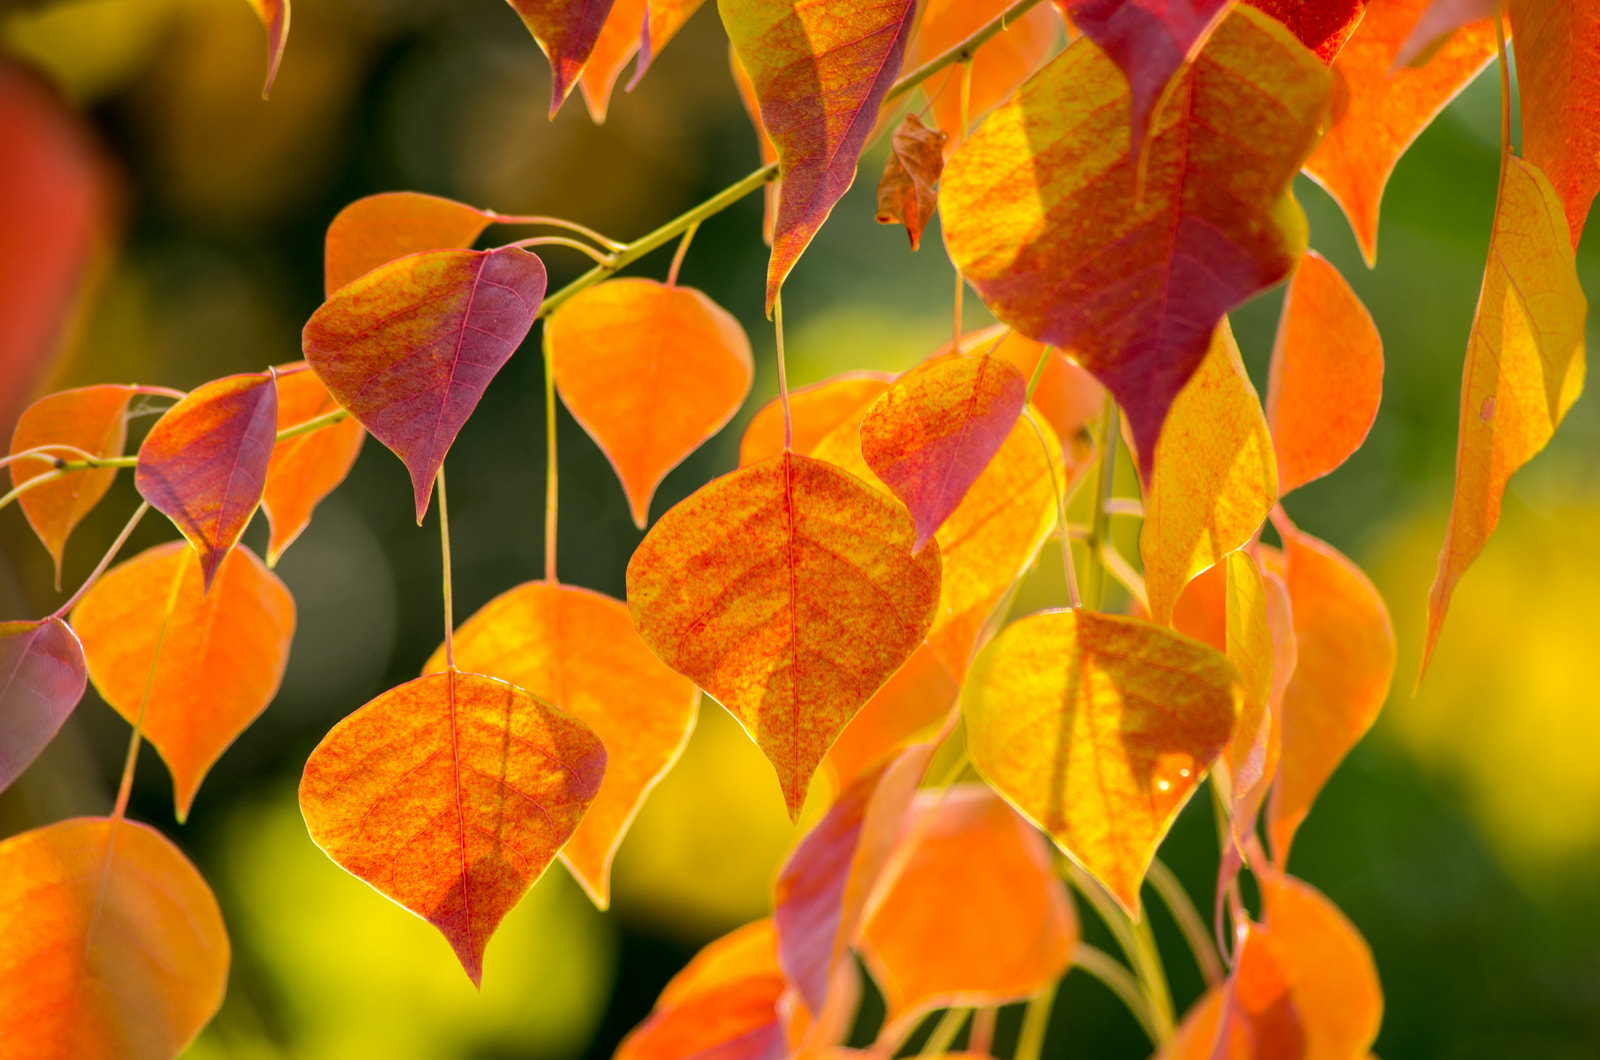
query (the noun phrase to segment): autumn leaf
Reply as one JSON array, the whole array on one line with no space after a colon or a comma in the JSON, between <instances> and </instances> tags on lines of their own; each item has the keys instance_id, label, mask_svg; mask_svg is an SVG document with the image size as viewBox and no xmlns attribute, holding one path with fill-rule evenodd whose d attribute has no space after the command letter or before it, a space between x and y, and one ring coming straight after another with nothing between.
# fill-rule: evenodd
<instances>
[{"instance_id":1,"label":"autumn leaf","mask_svg":"<svg viewBox=\"0 0 1600 1060\"><path fill-rule=\"evenodd\" d=\"M634 74L627 86L629 92L636 86L655 58L678 31L699 8L704 0L647 0L647 15Z\"/></svg>"},{"instance_id":2,"label":"autumn leaf","mask_svg":"<svg viewBox=\"0 0 1600 1060\"><path fill-rule=\"evenodd\" d=\"M552 120L576 83L595 46L614 0L508 0L549 60L552 70L552 85L549 115Z\"/></svg>"},{"instance_id":3,"label":"autumn leaf","mask_svg":"<svg viewBox=\"0 0 1600 1060\"><path fill-rule=\"evenodd\" d=\"M572 834L599 790L607 754L591 728L510 684L490 677L449 670L416 679L382 694L334 726L308 758L300 786L300 805L313 841L337 864L441 931L475 986L481 983L484 951L497 925L540 876Z\"/></svg>"},{"instance_id":4,"label":"autumn leaf","mask_svg":"<svg viewBox=\"0 0 1600 1060\"><path fill-rule=\"evenodd\" d=\"M1458 580L1484 548L1499 521L1503 496L1511 475L1542 450L1581 391L1585 374L1584 337L1587 305L1577 274L1561 201L1543 173L1531 163L1509 156L1504 165L1489 253L1466 355L1460 405L1455 488L1446 536L1430 598L1422 667L1425 672Z\"/></svg>"},{"instance_id":5,"label":"autumn leaf","mask_svg":"<svg viewBox=\"0 0 1600 1060\"><path fill-rule=\"evenodd\" d=\"M925 642L856 713L831 747L825 759L833 769L836 785L841 790L914 738L922 736L949 717L960 688L933 648Z\"/></svg>"},{"instance_id":6,"label":"autumn leaf","mask_svg":"<svg viewBox=\"0 0 1600 1060\"><path fill-rule=\"evenodd\" d=\"M141 496L156 509L169 517L198 553L204 585L208 590L221 565L240 538L261 501L278 422L276 379L271 373L232 376L201 385L165 412L149 431L139 450L134 482Z\"/></svg>"},{"instance_id":7,"label":"autumn leaf","mask_svg":"<svg viewBox=\"0 0 1600 1060\"><path fill-rule=\"evenodd\" d=\"M1314 251L1307 251L1289 285L1273 350L1266 407L1277 464L1279 497L1337 468L1363 443L1376 417L1382 395L1383 353L1381 337L1367 310L1337 269Z\"/></svg>"},{"instance_id":8,"label":"autumn leaf","mask_svg":"<svg viewBox=\"0 0 1600 1060\"><path fill-rule=\"evenodd\" d=\"M500 594L463 624L453 636L456 667L509 682L589 726L607 749L605 772L594 800L559 855L600 909L608 907L610 866L619 844L648 793L678 758L693 728L700 694L693 684L666 668L637 636L624 603L582 588L530 581ZM427 663L426 673L448 669L442 646Z\"/></svg>"},{"instance_id":9,"label":"autumn leaf","mask_svg":"<svg viewBox=\"0 0 1600 1060\"><path fill-rule=\"evenodd\" d=\"M650 648L671 668L689 677L731 712L774 764L792 818L798 815L815 768L851 717L921 643L933 620L938 599L940 567L937 547L913 556L914 526L899 506L826 463L787 452L716 479L662 516L636 550L627 568L627 597L635 625Z\"/></svg>"},{"instance_id":10,"label":"autumn leaf","mask_svg":"<svg viewBox=\"0 0 1600 1060\"><path fill-rule=\"evenodd\" d=\"M646 0L615 0L580 76L578 84L592 120L598 125L605 121L613 88L622 69L638 52L648 28Z\"/></svg>"},{"instance_id":11,"label":"autumn leaf","mask_svg":"<svg viewBox=\"0 0 1600 1060\"><path fill-rule=\"evenodd\" d=\"M418 524L426 512L435 478L451 445L490 382L529 332L546 290L546 272L538 257L513 246L489 251L443 250L420 253L383 265L338 289L310 318L301 337L305 357L333 397L405 463L412 479Z\"/></svg>"},{"instance_id":12,"label":"autumn leaf","mask_svg":"<svg viewBox=\"0 0 1600 1060\"><path fill-rule=\"evenodd\" d=\"M82 647L72 628L56 617L35 621L0 622L0 792L4 791L33 761L48 744L83 696L89 678Z\"/></svg>"},{"instance_id":13,"label":"autumn leaf","mask_svg":"<svg viewBox=\"0 0 1600 1060\"><path fill-rule=\"evenodd\" d=\"M1172 90L1172 100L1151 125L1143 196L1135 194L1135 166L1129 150L1127 84L1092 41L1076 41L992 115L950 161L941 184L940 213L951 257L997 317L1033 339L1063 348L1113 392L1127 417L1147 480L1158 434L1174 399L1204 358L1216 326L1231 308L1287 276L1305 246L1306 220L1289 191L1294 174L1318 137L1330 100L1328 71L1284 27L1263 15L1242 7L1227 18Z\"/></svg>"},{"instance_id":14,"label":"autumn leaf","mask_svg":"<svg viewBox=\"0 0 1600 1060\"><path fill-rule=\"evenodd\" d=\"M899 73L916 14L916 0L850 5L798 4L790 0L719 0L718 7L733 47L748 74L761 110L762 124L776 147L783 177L778 190L772 255L769 266L766 299L768 315L784 280L855 176L857 163L887 93Z\"/></svg>"},{"instance_id":15,"label":"autumn leaf","mask_svg":"<svg viewBox=\"0 0 1600 1060\"><path fill-rule=\"evenodd\" d=\"M1041 414L1063 444L1088 443L1085 434L1088 425L1102 414L1105 402L1104 390L1091 375L1059 350L1052 349L1032 395L1031 404ZM959 351L968 354L983 353L1006 360L1026 378L1032 378L1047 347L1004 325L998 324L968 332L960 338Z\"/></svg>"},{"instance_id":16,"label":"autumn leaf","mask_svg":"<svg viewBox=\"0 0 1600 1060\"><path fill-rule=\"evenodd\" d=\"M89 591L72 612L72 624L82 641L91 679L105 701L132 724L142 717L142 731L167 764L173 776L177 820L184 822L201 781L220 755L275 697L286 665L296 616L290 591L249 550L241 546L227 556L208 592L203 586L199 567L189 546L176 542L152 548L108 571Z\"/></svg>"},{"instance_id":17,"label":"autumn leaf","mask_svg":"<svg viewBox=\"0 0 1600 1060\"><path fill-rule=\"evenodd\" d=\"M366 432L353 417L274 444L268 466L261 503L272 529L266 558L269 566L273 566L308 525L314 508L346 478L360 451ZM276 370L278 400L277 431L286 431L339 409L339 405L303 361Z\"/></svg>"},{"instance_id":18,"label":"autumn leaf","mask_svg":"<svg viewBox=\"0 0 1600 1060\"><path fill-rule=\"evenodd\" d=\"M1470 24L1495 17L1501 8L1502 0L1430 0L1399 50L1395 61L1397 66L1420 66L1431 60L1448 38Z\"/></svg>"},{"instance_id":19,"label":"autumn leaf","mask_svg":"<svg viewBox=\"0 0 1600 1060\"><path fill-rule=\"evenodd\" d=\"M66 445L100 458L122 457L126 436L126 409L136 389L128 386L102 385L64 391L44 396L24 410L11 437L10 455L50 445ZM91 469L70 473L57 481L31 489L17 498L29 523L53 558L58 589L65 544L73 529L109 490L116 476L116 469ZM52 470L54 457L74 458L77 454L63 451L43 454L43 459L17 459L9 464L12 486L17 487Z\"/></svg>"},{"instance_id":20,"label":"autumn leaf","mask_svg":"<svg viewBox=\"0 0 1600 1060\"><path fill-rule=\"evenodd\" d=\"M961 79L970 79L967 113L969 121L978 119L1009 96L1052 54L1061 36L1061 19L1045 4L1039 4L1018 17L1008 19L1002 31L983 43L965 64L951 66L948 71L925 85L937 127L955 139L950 148L970 131L961 127ZM956 47L1008 10L1012 0L926 0L918 27L908 47L906 66L914 69Z\"/></svg>"},{"instance_id":21,"label":"autumn leaf","mask_svg":"<svg viewBox=\"0 0 1600 1060\"><path fill-rule=\"evenodd\" d=\"M222 1004L231 951L216 899L193 865L168 840L146 825L121 820L77 817L0 840L0 1056L33 1060L167 1060L182 1053Z\"/></svg>"},{"instance_id":22,"label":"autumn leaf","mask_svg":"<svg viewBox=\"0 0 1600 1060\"><path fill-rule=\"evenodd\" d=\"M551 318L544 333L557 387L567 407L605 453L623 485L636 526L645 527L651 498L668 471L728 422L741 405L754 377L749 341L736 319L698 290L629 277L596 285L571 298Z\"/></svg>"},{"instance_id":23,"label":"autumn leaf","mask_svg":"<svg viewBox=\"0 0 1600 1060\"><path fill-rule=\"evenodd\" d=\"M330 296L342 287L381 266L418 252L434 250L468 248L499 215L453 200L415 192L391 192L368 196L350 203L339 212L329 226L325 238L325 294Z\"/></svg>"},{"instance_id":24,"label":"autumn leaf","mask_svg":"<svg viewBox=\"0 0 1600 1060\"><path fill-rule=\"evenodd\" d=\"M1547 176L1565 208L1573 247L1577 246L1594 197L1600 189L1600 67L1594 60L1600 53L1600 11L1590 5L1566 3L1561 0L1509 0L1510 27L1515 46L1523 138L1522 155Z\"/></svg>"},{"instance_id":25,"label":"autumn leaf","mask_svg":"<svg viewBox=\"0 0 1600 1060\"><path fill-rule=\"evenodd\" d=\"M261 98L267 98L278 71L289 30L291 13L290 0L247 0L268 34L268 53L267 70Z\"/></svg>"},{"instance_id":26,"label":"autumn leaf","mask_svg":"<svg viewBox=\"0 0 1600 1060\"><path fill-rule=\"evenodd\" d=\"M902 864L864 925L861 936L861 956L884 994L887 1013L880 1041L892 1041L934 1007L997 1005L1024 999L1059 979L1068 970L1078 933L1076 919L1042 836L984 785L967 784L946 791L924 791L917 797Z\"/></svg>"},{"instance_id":27,"label":"autumn leaf","mask_svg":"<svg viewBox=\"0 0 1600 1060\"><path fill-rule=\"evenodd\" d=\"M913 252L919 249L921 234L937 207L936 185L943 168L946 134L924 126L914 114L907 113L891 137L891 150L877 189L878 209L876 219L880 224L903 224L907 230Z\"/></svg>"},{"instance_id":28,"label":"autumn leaf","mask_svg":"<svg viewBox=\"0 0 1600 1060\"><path fill-rule=\"evenodd\" d=\"M810 386L791 391L789 395L793 452L810 456L821 441L842 424L852 422L858 430L861 414L894 380L891 374L875 372L854 372L839 375ZM784 448L785 417L781 400L773 399L756 412L747 425L740 444L739 463L744 466L778 455Z\"/></svg>"},{"instance_id":29,"label":"autumn leaf","mask_svg":"<svg viewBox=\"0 0 1600 1060\"><path fill-rule=\"evenodd\" d=\"M1272 441L1258 401L1226 321L1218 329L1206 359L1173 404L1155 453L1154 473L1150 476L1140 543L1150 614L1157 622L1170 622L1174 604L1190 579L1253 539L1277 500L1278 487Z\"/></svg>"},{"instance_id":30,"label":"autumn leaf","mask_svg":"<svg viewBox=\"0 0 1600 1060\"><path fill-rule=\"evenodd\" d=\"M1250 6L1267 14L1286 25L1303 44L1314 52L1326 63L1332 63L1363 18L1368 0L1243 0Z\"/></svg>"},{"instance_id":31,"label":"autumn leaf","mask_svg":"<svg viewBox=\"0 0 1600 1060\"><path fill-rule=\"evenodd\" d=\"M1333 125L1304 166L1307 174L1328 191L1347 216L1369 268L1376 262L1379 210L1384 188L1398 160L1424 128L1491 61L1496 49L1492 24L1479 23L1454 36L1421 69L1394 69L1400 47L1427 5L1427 0L1368 0L1367 11L1332 66L1336 87Z\"/></svg>"}]
</instances>

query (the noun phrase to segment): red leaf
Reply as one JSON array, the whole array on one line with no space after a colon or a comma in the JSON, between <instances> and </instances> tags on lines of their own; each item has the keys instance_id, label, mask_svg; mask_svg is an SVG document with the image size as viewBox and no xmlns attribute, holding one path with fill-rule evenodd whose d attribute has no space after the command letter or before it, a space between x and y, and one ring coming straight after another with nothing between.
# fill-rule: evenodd
<instances>
[{"instance_id":1,"label":"red leaf","mask_svg":"<svg viewBox=\"0 0 1600 1060\"><path fill-rule=\"evenodd\" d=\"M272 528L266 557L269 566L275 566L282 553L305 529L317 504L342 482L355 462L366 435L359 422L352 418L274 444L261 503ZM278 431L285 431L339 408L314 372L302 362L278 369Z\"/></svg>"},{"instance_id":2,"label":"red leaf","mask_svg":"<svg viewBox=\"0 0 1600 1060\"><path fill-rule=\"evenodd\" d=\"M302 332L305 357L334 397L405 463L412 478L418 524L427 510L433 483L447 452L488 385L530 330L546 290L546 271L538 257L512 246L489 251L442 250L415 254L379 267L336 291L313 315Z\"/></svg>"},{"instance_id":3,"label":"red leaf","mask_svg":"<svg viewBox=\"0 0 1600 1060\"><path fill-rule=\"evenodd\" d=\"M413 192L393 192L373 195L352 202L337 214L327 230L325 242L325 294L330 295L352 281L385 264L421 251L468 248L497 217L494 213L445 198Z\"/></svg>"},{"instance_id":4,"label":"red leaf","mask_svg":"<svg viewBox=\"0 0 1600 1060\"><path fill-rule=\"evenodd\" d=\"M58 618L35 621L0 622L0 792L9 786L48 744L81 699L87 685L88 673L81 644L72 629Z\"/></svg>"},{"instance_id":5,"label":"red leaf","mask_svg":"<svg viewBox=\"0 0 1600 1060\"><path fill-rule=\"evenodd\" d=\"M277 428L277 390L274 375L266 373L231 376L200 386L167 411L150 430L140 447L135 474L136 489L155 509L168 516L199 553L204 585L210 587L222 562L240 538L261 500Z\"/></svg>"},{"instance_id":6,"label":"red leaf","mask_svg":"<svg viewBox=\"0 0 1600 1060\"><path fill-rule=\"evenodd\" d=\"M1577 246L1592 202L1600 186L1600 8L1567 0L1511 0L1509 8L1523 125L1523 156L1547 175L1565 207L1573 245Z\"/></svg>"},{"instance_id":7,"label":"red leaf","mask_svg":"<svg viewBox=\"0 0 1600 1060\"><path fill-rule=\"evenodd\" d=\"M553 118L575 85L594 48L614 0L508 0L548 58L552 68L552 86L549 116Z\"/></svg>"},{"instance_id":8,"label":"red leaf","mask_svg":"<svg viewBox=\"0 0 1600 1060\"><path fill-rule=\"evenodd\" d=\"M878 210L876 220L881 224L904 224L907 230L913 252L919 249L921 234L937 207L936 185L943 168L946 133L926 128L914 114L908 113L892 136L891 151L877 189Z\"/></svg>"},{"instance_id":9,"label":"red leaf","mask_svg":"<svg viewBox=\"0 0 1600 1060\"><path fill-rule=\"evenodd\" d=\"M1301 42L1313 51L1326 63L1332 63L1363 17L1368 0L1243 0L1249 5L1270 15L1287 26Z\"/></svg>"}]
</instances>

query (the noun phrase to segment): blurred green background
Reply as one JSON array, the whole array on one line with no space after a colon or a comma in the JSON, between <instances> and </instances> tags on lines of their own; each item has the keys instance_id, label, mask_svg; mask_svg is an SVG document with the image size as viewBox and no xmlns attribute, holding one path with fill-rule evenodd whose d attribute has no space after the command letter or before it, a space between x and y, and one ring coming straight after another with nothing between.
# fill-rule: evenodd
<instances>
[{"instance_id":1,"label":"blurred green background","mask_svg":"<svg viewBox=\"0 0 1600 1060\"><path fill-rule=\"evenodd\" d=\"M1292 870L1328 892L1368 937L1388 996L1378 1053L1385 1058L1591 1057L1600 1053L1600 640L1592 615L1600 589L1600 414L1590 396L1578 402L1550 450L1513 481L1500 534L1463 583L1427 684L1412 696L1423 607L1449 501L1461 363L1486 250L1497 176L1498 94L1492 71L1469 88L1404 158L1388 189L1378 268L1364 268L1343 218L1319 188L1300 181L1316 247L1343 269L1378 321L1388 352L1384 407L1366 446L1340 471L1289 498L1292 517L1366 565L1389 601L1402 644L1397 686L1380 724L1331 781L1296 844ZM240 0L63 0L0 15L0 49L41 68L94 128L118 174L122 219L115 251L51 387L130 381L181 387L298 358L298 330L321 300L321 242L326 223L350 199L381 190L417 189L504 211L563 215L625 240L642 233L752 169L757 146L726 70L726 40L709 3L597 127L576 98L547 122L549 67L509 7L498 0L330 0L300 4L272 101L262 102L263 30ZM483 993L476 995L435 932L334 866L307 839L293 795L305 756L333 723L385 688L414 676L440 637L436 528L414 526L406 474L375 442L278 568L299 603L299 628L281 696L210 773L188 825L175 826L166 771L146 749L131 811L176 837L216 888L236 947L228 1000L193 1057L453 1059L607 1057L674 971L706 940L766 911L774 865L795 838L764 760L718 707L706 709L685 758L645 806L617 860L613 910L597 913L561 867L553 868L490 946ZM791 377L797 386L849 368L904 369L948 337L951 275L934 232L913 256L902 231L872 224L876 152L785 290ZM542 567L542 368L532 339L499 377L453 449L450 466L458 619ZM736 422L666 479L655 514L733 464L739 428L774 389L771 330L760 315L765 266L757 196L704 225L681 274L745 321L758 355L756 391ZM109 806L128 730L92 693L41 761L0 798L0 835ZM561 414L561 580L622 596L624 564L638 540L619 487L596 447ZM1095 982L1071 975L1056 1013L1050 1052L1105 1057L1145 1055L1135 1024ZM37 616L56 606L47 558L16 510L0 513L0 616ZM1207 907L1216 855L1208 799L1199 797L1163 852ZM64 584L77 585L137 502L127 475L70 544ZM1260 386L1282 295L1273 291L1235 314L1236 332ZM1155 921L1182 1004L1200 989L1177 935L1158 911ZM1059 568L1036 571L1028 599L1059 603ZM587 262L556 247L546 255L554 288ZM1600 259L1591 240L1579 257L1586 291L1600 292ZM135 535L135 548L172 536L153 518ZM634 271L662 276L666 252Z\"/></svg>"}]
</instances>

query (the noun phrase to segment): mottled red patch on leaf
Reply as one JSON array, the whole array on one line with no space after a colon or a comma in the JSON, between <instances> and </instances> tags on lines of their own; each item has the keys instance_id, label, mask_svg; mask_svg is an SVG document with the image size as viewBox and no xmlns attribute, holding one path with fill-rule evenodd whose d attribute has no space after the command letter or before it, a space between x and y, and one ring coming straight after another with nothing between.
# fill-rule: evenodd
<instances>
[{"instance_id":1,"label":"mottled red patch on leaf","mask_svg":"<svg viewBox=\"0 0 1600 1060\"><path fill-rule=\"evenodd\" d=\"M77 636L66 623L55 617L37 621L0 622L0 791L4 791L44 749L82 698L88 679L87 665Z\"/></svg>"},{"instance_id":2,"label":"mottled red patch on leaf","mask_svg":"<svg viewBox=\"0 0 1600 1060\"><path fill-rule=\"evenodd\" d=\"M1244 0L1242 1L1284 23L1299 40L1318 55L1326 63L1332 63L1361 20L1368 0Z\"/></svg>"}]
</instances>

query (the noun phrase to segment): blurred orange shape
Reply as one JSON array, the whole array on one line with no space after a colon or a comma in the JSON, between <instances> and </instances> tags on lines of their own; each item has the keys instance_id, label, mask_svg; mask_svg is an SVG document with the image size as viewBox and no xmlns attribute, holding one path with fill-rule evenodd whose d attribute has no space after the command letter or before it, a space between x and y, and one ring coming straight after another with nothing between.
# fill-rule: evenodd
<instances>
[{"instance_id":1,"label":"blurred orange shape","mask_svg":"<svg viewBox=\"0 0 1600 1060\"><path fill-rule=\"evenodd\" d=\"M508 0L549 60L552 70L552 86L549 116L554 117L578 80L595 47L614 0L563 0L553 3L548 0Z\"/></svg>"},{"instance_id":2,"label":"blurred orange shape","mask_svg":"<svg viewBox=\"0 0 1600 1060\"><path fill-rule=\"evenodd\" d=\"M881 224L903 224L907 230L913 252L919 249L921 234L937 207L936 187L943 165L946 134L924 126L915 114L907 113L893 134L890 151L877 190L877 221Z\"/></svg>"},{"instance_id":3,"label":"blurred orange shape","mask_svg":"<svg viewBox=\"0 0 1600 1060\"><path fill-rule=\"evenodd\" d=\"M1169 623L1179 595L1194 576L1219 562L1223 556L1253 540L1279 496L1273 443L1256 393L1247 376L1226 321L1217 330L1209 352L1194 377L1174 402L1155 454L1154 473L1149 477L1140 545L1150 612L1155 621Z\"/></svg>"},{"instance_id":4,"label":"blurred orange shape","mask_svg":"<svg viewBox=\"0 0 1600 1060\"><path fill-rule=\"evenodd\" d=\"M610 866L618 846L647 794L678 758L693 728L700 693L691 682L667 669L638 638L624 603L582 588L533 581L512 588L489 602L455 632L454 655L457 668L506 681L590 726L607 749L605 773L594 801L559 855L600 909L608 906ZM427 663L426 672L442 672L447 666L442 646Z\"/></svg>"},{"instance_id":5,"label":"blurred orange shape","mask_svg":"<svg viewBox=\"0 0 1600 1060\"><path fill-rule=\"evenodd\" d=\"M859 372L838 375L810 386L790 391L789 402L792 420L792 450L801 455L811 455L824 438L843 423L853 422L859 430L860 418L866 407L889 387L894 377L886 373ZM742 467L776 455L784 448L784 413L781 401L775 398L759 409L746 426L740 445L739 462Z\"/></svg>"},{"instance_id":6,"label":"blurred orange shape","mask_svg":"<svg viewBox=\"0 0 1600 1060\"><path fill-rule=\"evenodd\" d=\"M1420 69L1393 69L1401 46L1429 0L1369 0L1365 14L1332 66L1336 88L1332 127L1306 163L1304 171L1327 190L1346 214L1369 267L1376 261L1379 211L1384 188L1398 160L1424 128L1487 64L1496 52L1493 24L1481 21L1453 37Z\"/></svg>"},{"instance_id":7,"label":"blurred orange shape","mask_svg":"<svg viewBox=\"0 0 1600 1060\"><path fill-rule=\"evenodd\" d=\"M1031 825L984 785L960 785L943 792L928 790L917 797L898 871L891 877L860 934L862 957L885 996L887 1013L880 1041L890 1041L935 1007L996 1005L1022 1000L1056 981L1067 971L1078 932L1075 915L1052 865L1047 843Z\"/></svg>"},{"instance_id":8,"label":"blurred orange shape","mask_svg":"<svg viewBox=\"0 0 1600 1060\"><path fill-rule=\"evenodd\" d=\"M774 765L791 817L798 816L815 769L847 722L920 645L935 616L940 584L939 549L930 547L913 557L914 526L900 506L827 463L786 452L715 479L662 516L634 553L627 570L627 597L635 625L647 644L668 666L689 677L728 709Z\"/></svg>"},{"instance_id":9,"label":"blurred orange shape","mask_svg":"<svg viewBox=\"0 0 1600 1060\"><path fill-rule=\"evenodd\" d=\"M0 622L0 793L21 774L47 745L82 698L89 677L81 644L69 626L56 617L41 620Z\"/></svg>"},{"instance_id":10,"label":"blurred orange shape","mask_svg":"<svg viewBox=\"0 0 1600 1060\"><path fill-rule=\"evenodd\" d=\"M169 1060L183 1052L222 1004L231 951L216 899L196 869L171 842L144 824L102 818L73 818L0 840L0 1055L31 1060Z\"/></svg>"},{"instance_id":11,"label":"blurred orange shape","mask_svg":"<svg viewBox=\"0 0 1600 1060\"><path fill-rule=\"evenodd\" d=\"M1383 350L1381 337L1367 310L1337 269L1314 251L1307 251L1290 282L1273 350L1266 407L1278 465L1278 492L1281 496L1336 469L1363 443L1376 417L1382 394Z\"/></svg>"},{"instance_id":12,"label":"blurred orange shape","mask_svg":"<svg viewBox=\"0 0 1600 1060\"><path fill-rule=\"evenodd\" d=\"M450 670L427 675L385 692L334 726L307 760L298 796L311 838L337 864L440 930L475 986L481 983L485 947L499 923L538 879L574 831L596 795L605 769L606 752L591 728L500 679Z\"/></svg>"},{"instance_id":13,"label":"blurred orange shape","mask_svg":"<svg viewBox=\"0 0 1600 1060\"><path fill-rule=\"evenodd\" d=\"M283 553L309 524L314 508L345 479L359 453L366 434L358 421L350 418L274 444L268 467L262 501L271 529L267 560L274 567ZM302 362L277 370L278 399L277 431L286 431L340 408L316 375Z\"/></svg>"},{"instance_id":14,"label":"blurred orange shape","mask_svg":"<svg viewBox=\"0 0 1600 1060\"><path fill-rule=\"evenodd\" d=\"M826 761L832 765L838 787L842 789L911 739L923 733L949 715L959 690L957 683L929 644L924 643L857 712L829 750Z\"/></svg>"},{"instance_id":15,"label":"blurred orange shape","mask_svg":"<svg viewBox=\"0 0 1600 1060\"><path fill-rule=\"evenodd\" d=\"M419 253L383 265L338 289L310 318L301 337L305 357L333 397L405 463L413 484L417 520L420 525L428 506L433 483L449 449L489 384L531 329L546 290L546 271L538 257L513 246L489 251L441 250Z\"/></svg>"},{"instance_id":16,"label":"blurred orange shape","mask_svg":"<svg viewBox=\"0 0 1600 1060\"><path fill-rule=\"evenodd\" d=\"M325 237L325 293L329 295L376 268L412 254L433 250L469 248L498 215L452 200L415 192L392 192L367 196L344 207L330 224Z\"/></svg>"},{"instance_id":17,"label":"blurred orange shape","mask_svg":"<svg viewBox=\"0 0 1600 1060\"><path fill-rule=\"evenodd\" d=\"M970 74L961 66L954 66L924 87L931 97L936 126L949 135L952 150L968 132L961 127L961 78L971 77L966 115L971 122L1004 100L1044 62L1061 36L1061 22L1048 6L1041 4L1005 24L1005 28L978 48L967 63ZM908 49L907 66L914 69L954 48L1005 12L1012 0L927 0L916 32Z\"/></svg>"},{"instance_id":18,"label":"blurred orange shape","mask_svg":"<svg viewBox=\"0 0 1600 1060\"><path fill-rule=\"evenodd\" d=\"M729 421L748 393L754 373L749 342L737 320L699 291L630 277L596 285L570 299L546 324L546 343L557 387L567 408L603 450L623 485L636 526L645 527L651 497L668 472Z\"/></svg>"},{"instance_id":19,"label":"blurred orange shape","mask_svg":"<svg viewBox=\"0 0 1600 1060\"><path fill-rule=\"evenodd\" d=\"M1270 15L1287 26L1301 42L1313 51L1326 63L1332 63L1362 19L1368 0L1246 0L1249 5Z\"/></svg>"},{"instance_id":20,"label":"blurred orange shape","mask_svg":"<svg viewBox=\"0 0 1600 1060\"><path fill-rule=\"evenodd\" d=\"M48 445L66 445L98 457L113 458L122 456L126 437L126 409L136 389L128 386L101 385L49 394L30 405L19 418L11 440L11 455ZM19 495L18 501L28 521L54 560L58 589L65 542L78 523L105 495L115 478L116 468L82 470ZM74 459L78 454L61 451L14 461L9 465L12 485L17 487L52 470L54 457Z\"/></svg>"},{"instance_id":21,"label":"blurred orange shape","mask_svg":"<svg viewBox=\"0 0 1600 1060\"><path fill-rule=\"evenodd\" d=\"M261 97L267 99L279 68L290 27L291 15L290 0L247 0L266 30L268 38L268 54L267 69Z\"/></svg>"},{"instance_id":22,"label":"blurred orange shape","mask_svg":"<svg viewBox=\"0 0 1600 1060\"><path fill-rule=\"evenodd\" d=\"M610 98L616 81L626 63L639 52L647 27L647 0L615 0L595 43L592 52L579 77L579 86L592 120L597 124L605 122Z\"/></svg>"},{"instance_id":23,"label":"blurred orange shape","mask_svg":"<svg viewBox=\"0 0 1600 1060\"><path fill-rule=\"evenodd\" d=\"M1138 888L1163 836L1233 732L1241 695L1234 669L1221 652L1139 619L1080 611L1050 611L1030 615L1009 625L977 655L960 695L971 759L982 775L1015 807L1049 833L1066 853L1097 878L1131 914L1139 908Z\"/></svg>"},{"instance_id":24,"label":"blurred orange shape","mask_svg":"<svg viewBox=\"0 0 1600 1060\"><path fill-rule=\"evenodd\" d=\"M176 542L152 548L108 571L77 604L71 622L82 641L91 679L105 701L131 723L142 716L143 733L162 756L173 776L177 819L184 822L198 787L212 764L275 697L286 665L295 624L295 605L285 585L242 545L226 557L209 591L205 591L193 550Z\"/></svg>"},{"instance_id":25,"label":"blurred orange shape","mask_svg":"<svg viewBox=\"0 0 1600 1060\"><path fill-rule=\"evenodd\" d=\"M1515 47L1523 135L1522 156L1541 169L1549 178L1566 211L1572 245L1576 247L1600 183L1600 79L1595 74L1594 57L1600 54L1600 8L1561 0L1509 0L1510 28Z\"/></svg>"}]
</instances>

